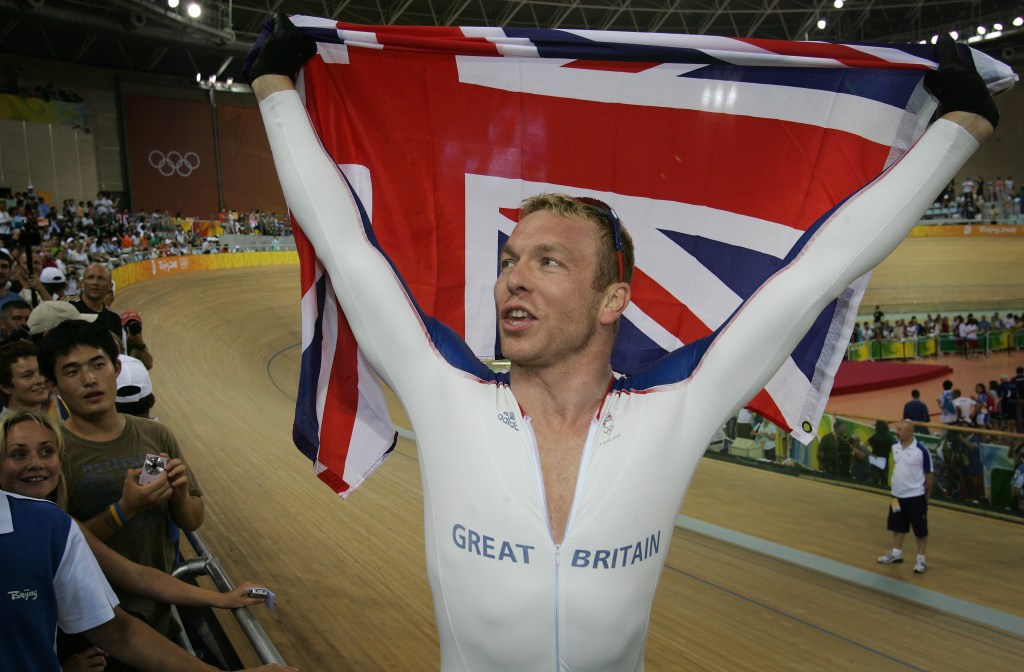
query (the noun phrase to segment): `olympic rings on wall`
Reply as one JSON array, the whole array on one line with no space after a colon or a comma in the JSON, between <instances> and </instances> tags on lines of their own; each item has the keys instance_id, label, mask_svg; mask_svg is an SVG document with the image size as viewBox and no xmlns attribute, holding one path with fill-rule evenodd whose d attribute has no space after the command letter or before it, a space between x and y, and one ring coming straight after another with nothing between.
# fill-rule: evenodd
<instances>
[{"instance_id":1,"label":"olympic rings on wall","mask_svg":"<svg viewBox=\"0 0 1024 672\"><path fill-rule=\"evenodd\" d=\"M176 174L182 177L187 177L200 166L200 158L197 153L190 151L183 154L177 151L170 151L166 153L158 150L154 150L149 153L149 164L159 172L162 176L169 177Z\"/></svg>"}]
</instances>

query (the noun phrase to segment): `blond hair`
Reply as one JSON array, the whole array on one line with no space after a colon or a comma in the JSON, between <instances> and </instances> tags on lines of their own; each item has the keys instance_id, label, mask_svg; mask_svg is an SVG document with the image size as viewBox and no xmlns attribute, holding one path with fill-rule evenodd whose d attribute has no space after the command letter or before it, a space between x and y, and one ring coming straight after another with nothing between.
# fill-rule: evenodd
<instances>
[{"instance_id":1,"label":"blond hair","mask_svg":"<svg viewBox=\"0 0 1024 672\"><path fill-rule=\"evenodd\" d=\"M44 413L32 410L17 410L4 417L0 422L0 464L7 458L7 440L11 428L24 422L30 421L53 434L57 449L58 457L62 465L65 459L65 448L61 428L54 420ZM57 485L48 498L59 506L62 510L66 510L68 502L67 487L62 469L57 478Z\"/></svg>"}]
</instances>

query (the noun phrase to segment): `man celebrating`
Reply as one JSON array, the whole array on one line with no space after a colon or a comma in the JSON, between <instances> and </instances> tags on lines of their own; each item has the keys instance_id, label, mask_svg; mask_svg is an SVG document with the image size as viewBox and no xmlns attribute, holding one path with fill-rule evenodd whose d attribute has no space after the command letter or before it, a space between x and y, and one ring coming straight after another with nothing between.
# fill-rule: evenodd
<instances>
[{"instance_id":1,"label":"man celebrating","mask_svg":"<svg viewBox=\"0 0 1024 672\"><path fill-rule=\"evenodd\" d=\"M890 504L887 527L893 534L893 545L891 550L876 559L880 564L895 564L903 562L902 545L906 534L912 527L917 544L917 556L913 571L920 574L925 572L927 568L925 557L928 533L927 519L928 497L931 491L933 479L931 455L927 449L914 438L912 422L902 420L895 425L897 441L892 448L892 459L894 463L891 489L893 498Z\"/></svg>"},{"instance_id":2,"label":"man celebrating","mask_svg":"<svg viewBox=\"0 0 1024 672\"><path fill-rule=\"evenodd\" d=\"M444 670L641 669L650 607L685 488L714 431L779 369L826 303L895 248L934 198L992 129L995 108L975 72L969 107L942 99L945 115L906 156L867 190L851 198L794 262L777 274L714 335L676 351L636 377L616 378L609 363L618 320L630 302L634 247L615 212L600 201L557 194L538 195L523 202L518 223L500 253L500 274L493 288L502 351L512 364L509 374L491 374L455 334L419 312L393 268L366 237L357 201L318 141L292 80L316 48L279 14L274 36L265 43L250 73L288 204L328 272L364 356L405 405L416 431L424 489L428 568ZM964 109L987 111L991 120Z\"/></svg>"}]
</instances>

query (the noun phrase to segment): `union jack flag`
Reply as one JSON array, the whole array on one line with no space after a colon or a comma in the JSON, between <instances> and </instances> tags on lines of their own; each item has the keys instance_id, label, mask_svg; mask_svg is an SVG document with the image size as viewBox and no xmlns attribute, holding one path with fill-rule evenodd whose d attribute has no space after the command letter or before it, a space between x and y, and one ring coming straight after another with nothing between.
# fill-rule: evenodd
<instances>
[{"instance_id":1,"label":"union jack flag","mask_svg":"<svg viewBox=\"0 0 1024 672\"><path fill-rule=\"evenodd\" d=\"M314 127L366 210L378 246L386 253L421 309L461 334L478 358L500 358L492 293L499 251L515 224L521 199L545 191L597 197L614 207L635 239L637 264L632 305L624 316L612 362L615 371L632 375L661 356L713 333L769 277L795 257L819 221L903 154L923 132L936 106L920 82L935 58L932 45L841 44L574 30L360 26L298 15L292 22L319 43L318 56L305 66L299 86ZM393 448L396 437L377 378L362 359L322 267L299 232L303 320L302 361L294 431L295 444L315 463L318 476L343 497L363 480ZM846 290L824 311L788 361L749 406L803 441L813 436L851 332L867 277ZM1011 87L1014 77L1007 67L977 51L969 52L993 92Z\"/></svg>"}]
</instances>

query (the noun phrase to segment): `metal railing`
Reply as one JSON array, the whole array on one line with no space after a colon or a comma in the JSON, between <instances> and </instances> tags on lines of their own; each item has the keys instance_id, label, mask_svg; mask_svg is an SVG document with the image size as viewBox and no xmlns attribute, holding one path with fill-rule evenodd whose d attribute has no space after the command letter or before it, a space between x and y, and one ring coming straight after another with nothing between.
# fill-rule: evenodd
<instances>
[{"instance_id":1,"label":"metal railing","mask_svg":"<svg viewBox=\"0 0 1024 672\"><path fill-rule=\"evenodd\" d=\"M179 565L172 571L172 575L180 579L187 579L202 576L209 576L219 592L229 592L235 587L217 557L210 550L199 534L194 531L186 531L185 535L197 556ZM282 665L286 663L252 612L246 606L231 610L244 635L263 664L277 663Z\"/></svg>"}]
</instances>

